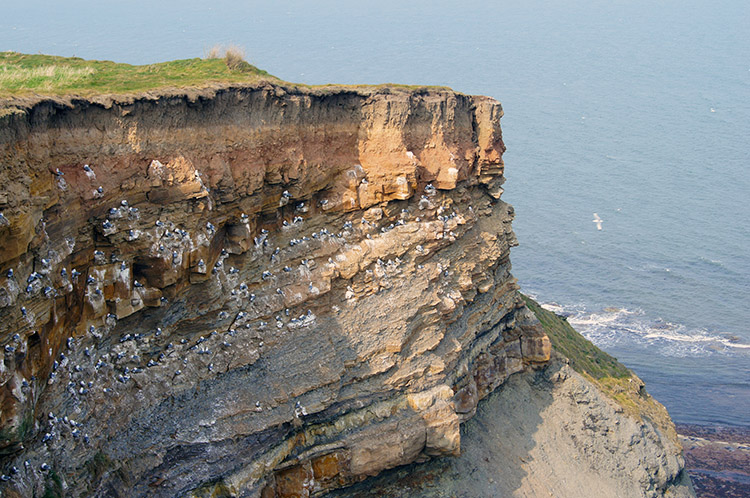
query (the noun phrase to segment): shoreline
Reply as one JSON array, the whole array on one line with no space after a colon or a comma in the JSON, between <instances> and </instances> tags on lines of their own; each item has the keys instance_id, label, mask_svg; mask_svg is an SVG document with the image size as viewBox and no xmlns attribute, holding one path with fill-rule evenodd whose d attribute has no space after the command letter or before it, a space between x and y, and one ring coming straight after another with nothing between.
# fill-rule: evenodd
<instances>
[{"instance_id":1,"label":"shoreline","mask_svg":"<svg viewBox=\"0 0 750 498\"><path fill-rule=\"evenodd\" d=\"M738 498L750 496L750 426L740 426L685 424L677 423L676 427L680 441L683 447L686 466L698 496L704 498Z\"/></svg>"}]
</instances>

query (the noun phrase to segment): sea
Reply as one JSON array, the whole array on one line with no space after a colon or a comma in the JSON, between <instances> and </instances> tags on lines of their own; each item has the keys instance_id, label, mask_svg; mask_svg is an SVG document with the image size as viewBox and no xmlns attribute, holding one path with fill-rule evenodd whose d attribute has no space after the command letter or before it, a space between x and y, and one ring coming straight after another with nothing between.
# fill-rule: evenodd
<instances>
[{"instance_id":1,"label":"sea","mask_svg":"<svg viewBox=\"0 0 750 498\"><path fill-rule=\"evenodd\" d=\"M0 49L142 64L202 56L215 43L243 46L250 62L283 79L306 84L391 82L447 86L464 93L489 95L502 102L507 184L504 199L516 206L515 229L520 245L512 251L513 270L523 290L557 313L564 314L581 333L634 370L677 422L750 426L750 3L745 0L701 0L351 1L199 1L30 0L5 2L0 20ZM603 221L598 231L594 213Z\"/></svg>"}]
</instances>

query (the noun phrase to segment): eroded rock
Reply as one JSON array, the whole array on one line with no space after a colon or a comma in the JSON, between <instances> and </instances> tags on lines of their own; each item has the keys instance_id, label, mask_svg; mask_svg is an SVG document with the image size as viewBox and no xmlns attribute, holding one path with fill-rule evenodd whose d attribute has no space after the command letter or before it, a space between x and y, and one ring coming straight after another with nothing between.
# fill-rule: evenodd
<instances>
[{"instance_id":1,"label":"eroded rock","mask_svg":"<svg viewBox=\"0 0 750 498\"><path fill-rule=\"evenodd\" d=\"M472 416L478 403L511 375L549 359L549 342L526 309L510 271L509 249L517 243L511 228L512 208L501 200L502 171L501 106L492 99L439 90L282 88L268 85L207 91L199 100L177 95L135 97L126 102L113 100L28 103L25 112L0 118L0 179L10 187L2 196L5 223L0 225L0 317L5 355L0 371L0 416L4 467L23 469L2 486L21 495L43 494L53 472L70 495L173 496L177 495L306 496L353 483L391 467L461 451L460 423Z\"/></svg>"}]
</instances>

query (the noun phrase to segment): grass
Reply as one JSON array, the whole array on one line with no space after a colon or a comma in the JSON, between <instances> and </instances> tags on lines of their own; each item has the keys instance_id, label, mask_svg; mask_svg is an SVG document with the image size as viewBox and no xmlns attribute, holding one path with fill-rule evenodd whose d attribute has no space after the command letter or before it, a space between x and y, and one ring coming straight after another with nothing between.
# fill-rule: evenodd
<instances>
[{"instance_id":1,"label":"grass","mask_svg":"<svg viewBox=\"0 0 750 498\"><path fill-rule=\"evenodd\" d=\"M146 65L137 65L36 54L25 54L14 52L0 52L0 97L39 95L74 95L86 96L98 94L120 94L137 93L172 87L197 87L217 83L253 83L264 79L278 80L266 72L246 62L240 49L230 47L225 52L223 58L189 59Z\"/></svg>"},{"instance_id":2,"label":"grass","mask_svg":"<svg viewBox=\"0 0 750 498\"><path fill-rule=\"evenodd\" d=\"M217 83L240 83L251 84L266 80L278 83L287 83L252 65L245 60L245 53L242 48L232 45L225 47L217 45L205 50L203 58L186 59L145 65L138 65L37 54L25 54L9 51L0 53L0 98L38 96L79 96L83 97L106 94L133 94L169 88L204 87ZM337 84L311 85L296 83L287 84L312 89L341 88L375 88L387 92L400 89L420 95L436 90L441 91L452 90L444 86L395 84L391 83L367 85L343 85ZM0 105L0 117L20 111L14 108Z\"/></svg>"},{"instance_id":3,"label":"grass","mask_svg":"<svg viewBox=\"0 0 750 498\"><path fill-rule=\"evenodd\" d=\"M215 45L206 51L204 57L206 59L218 59L222 58L227 66L231 70L241 70L250 64L245 61L246 55L244 48L234 45L230 45L226 47L219 45Z\"/></svg>"},{"instance_id":4,"label":"grass","mask_svg":"<svg viewBox=\"0 0 750 498\"><path fill-rule=\"evenodd\" d=\"M571 367L580 373L584 373L595 379L601 379L606 377L619 378L626 378L632 376L630 370L610 355L601 350L585 338L572 327L565 318L544 309L531 298L524 296L527 305L534 313L542 324L554 348L569 359Z\"/></svg>"},{"instance_id":5,"label":"grass","mask_svg":"<svg viewBox=\"0 0 750 498\"><path fill-rule=\"evenodd\" d=\"M523 296L526 303L542 324L554 349L568 358L570 366L593 383L628 414L639 420L648 419L661 429L672 442L678 443L677 435L667 410L646 392L643 381L615 358L601 350L574 329L565 318L542 308L537 302L527 296Z\"/></svg>"}]
</instances>

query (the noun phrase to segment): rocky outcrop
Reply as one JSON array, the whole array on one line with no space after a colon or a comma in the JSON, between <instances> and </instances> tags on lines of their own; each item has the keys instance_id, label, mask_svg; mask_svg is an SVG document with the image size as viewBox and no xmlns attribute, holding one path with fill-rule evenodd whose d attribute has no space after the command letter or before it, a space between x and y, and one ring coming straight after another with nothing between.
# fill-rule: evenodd
<instances>
[{"instance_id":1,"label":"rocky outcrop","mask_svg":"<svg viewBox=\"0 0 750 498\"><path fill-rule=\"evenodd\" d=\"M264 85L253 87L226 87L184 94L13 103L18 110L2 115L0 130L0 324L4 358L0 365L0 411L5 496L60 494L75 496L307 496L344 486L396 466L461 451L460 424L475 415L477 404L512 374L549 360L549 341L520 298L510 270L509 250L516 242L511 227L513 208L501 200L503 176L500 106L495 100L440 90L414 91L396 88L304 88Z\"/></svg>"},{"instance_id":2,"label":"rocky outcrop","mask_svg":"<svg viewBox=\"0 0 750 498\"><path fill-rule=\"evenodd\" d=\"M685 425L680 424L677 428L684 453L687 471L691 478L698 496L707 497L740 498L750 496L750 431L744 427Z\"/></svg>"},{"instance_id":3,"label":"rocky outcrop","mask_svg":"<svg viewBox=\"0 0 750 498\"><path fill-rule=\"evenodd\" d=\"M602 393L596 386L574 371L563 361L557 359L542 369L515 375L482 402L476 416L462 427L462 453L460 457L436 459L427 463L393 470L331 496L364 498L378 496L407 496L415 498L462 497L539 497L576 498L691 497L695 496L680 453L679 444L669 433L674 427L662 427L645 418L638 420Z\"/></svg>"}]
</instances>

